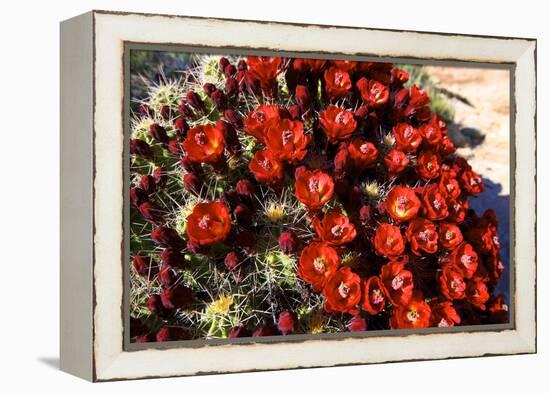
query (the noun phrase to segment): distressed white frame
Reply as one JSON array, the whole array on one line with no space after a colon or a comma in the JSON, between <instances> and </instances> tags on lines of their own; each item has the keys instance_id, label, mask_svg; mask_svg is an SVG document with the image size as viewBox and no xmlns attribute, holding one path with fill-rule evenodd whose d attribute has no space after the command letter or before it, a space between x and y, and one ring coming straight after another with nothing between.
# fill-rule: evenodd
<instances>
[{"instance_id":1,"label":"distressed white frame","mask_svg":"<svg viewBox=\"0 0 550 393\"><path fill-rule=\"evenodd\" d=\"M536 40L335 27L313 26L152 15L92 12L65 22L62 26L62 93L68 96L62 107L62 142L70 143L69 130L80 135L85 151L77 157L63 155L68 148L62 146L62 200L72 207L62 219L62 334L61 363L63 369L85 378L98 381L225 372L330 366L335 365L536 352L536 250L535 246L536 204L536 94ZM123 321L121 311L123 296L122 240L123 236L123 69L124 42L265 49L292 52L332 52L351 55L359 54L403 58L420 58L497 63L514 63L516 154L515 192L515 245L513 258L515 262L515 329L494 332L467 332L326 340L309 339L304 342L259 343L243 345L231 344L193 348L150 349L124 352L123 347ZM94 200L83 208L70 203L80 195L70 188L77 178L92 181ZM68 242L71 228L82 230L81 236ZM70 171L79 157L90 165ZM94 233L85 232L91 218L93 222ZM85 66L86 62L93 62L92 75ZM90 109L90 94L94 104Z\"/></svg>"}]
</instances>

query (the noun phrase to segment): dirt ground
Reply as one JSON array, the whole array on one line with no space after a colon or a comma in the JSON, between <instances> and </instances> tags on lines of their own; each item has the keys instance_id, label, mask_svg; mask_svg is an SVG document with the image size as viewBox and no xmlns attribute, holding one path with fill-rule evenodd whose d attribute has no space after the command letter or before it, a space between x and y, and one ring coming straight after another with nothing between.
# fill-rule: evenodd
<instances>
[{"instance_id":1,"label":"dirt ground","mask_svg":"<svg viewBox=\"0 0 550 393\"><path fill-rule=\"evenodd\" d=\"M510 88L509 79L510 75L508 70L481 69L450 67L426 67L427 71L434 82L452 96L451 103L455 109L455 124L449 126L450 135L459 147L458 153L466 158L475 171L484 177L485 191L479 198L471 199L471 206L480 214L488 208L494 209L499 219L499 235L502 246L502 257L505 265L509 267L509 234L510 212ZM498 289L508 293L508 281L504 275Z\"/></svg>"}]
</instances>

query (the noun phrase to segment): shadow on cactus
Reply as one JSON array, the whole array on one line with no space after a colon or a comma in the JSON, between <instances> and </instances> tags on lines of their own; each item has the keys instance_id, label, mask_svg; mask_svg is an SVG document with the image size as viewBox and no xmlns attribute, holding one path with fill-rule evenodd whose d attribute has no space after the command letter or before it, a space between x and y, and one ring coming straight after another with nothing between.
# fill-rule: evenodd
<instances>
[{"instance_id":1,"label":"shadow on cactus","mask_svg":"<svg viewBox=\"0 0 550 393\"><path fill-rule=\"evenodd\" d=\"M387 63L256 57L189 55L190 61L171 77L146 78L146 92L132 104L130 147L131 256L130 305L132 342L146 342L439 327L507 322L508 307L494 290L502 272L495 214L490 210L479 216L468 208L468 197L483 197L483 183L465 159L457 156L443 119L432 110L428 93L409 81L408 72Z\"/></svg>"}]
</instances>

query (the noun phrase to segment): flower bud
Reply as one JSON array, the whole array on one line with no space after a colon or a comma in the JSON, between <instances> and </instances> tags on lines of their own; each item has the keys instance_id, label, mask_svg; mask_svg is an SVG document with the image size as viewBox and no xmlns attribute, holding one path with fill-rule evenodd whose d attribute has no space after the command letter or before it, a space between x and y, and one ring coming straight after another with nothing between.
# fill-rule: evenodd
<instances>
[{"instance_id":1,"label":"flower bud","mask_svg":"<svg viewBox=\"0 0 550 393\"><path fill-rule=\"evenodd\" d=\"M367 324L365 319L358 316L355 316L349 321L348 326L349 331L353 332L366 331L367 329Z\"/></svg>"},{"instance_id":2,"label":"flower bud","mask_svg":"<svg viewBox=\"0 0 550 393\"><path fill-rule=\"evenodd\" d=\"M174 122L174 127L176 131L177 136L181 139L185 138L187 134L187 132L190 128L187 122L182 117L178 117Z\"/></svg>"},{"instance_id":3,"label":"flower bud","mask_svg":"<svg viewBox=\"0 0 550 393\"><path fill-rule=\"evenodd\" d=\"M237 71L236 67L234 65L230 64L226 67L225 66L224 73L223 71L225 77L228 78L229 78L234 75Z\"/></svg>"},{"instance_id":4,"label":"flower bud","mask_svg":"<svg viewBox=\"0 0 550 393\"><path fill-rule=\"evenodd\" d=\"M163 266L168 266L174 268L184 268L188 267L188 261L185 259L185 255L180 252L180 251L167 248L161 253L160 257L163 263Z\"/></svg>"},{"instance_id":5,"label":"flower bud","mask_svg":"<svg viewBox=\"0 0 550 393\"><path fill-rule=\"evenodd\" d=\"M231 124L237 129L242 129L243 127L243 118L237 111L230 109L226 109L224 112L224 116L225 120Z\"/></svg>"},{"instance_id":6,"label":"flower bud","mask_svg":"<svg viewBox=\"0 0 550 393\"><path fill-rule=\"evenodd\" d=\"M203 86L203 88L205 92L208 97L211 97L212 93L214 93L217 89L215 85L211 83L205 83Z\"/></svg>"},{"instance_id":7,"label":"flower bud","mask_svg":"<svg viewBox=\"0 0 550 393\"><path fill-rule=\"evenodd\" d=\"M191 289L185 286L178 286L164 289L161 293L161 298L163 306L168 309L178 309L183 308L189 305L193 300L193 293Z\"/></svg>"},{"instance_id":8,"label":"flower bud","mask_svg":"<svg viewBox=\"0 0 550 393\"><path fill-rule=\"evenodd\" d=\"M136 337L135 340L136 343L143 343L154 342L156 341L156 337L154 334L150 333L147 333Z\"/></svg>"},{"instance_id":9,"label":"flower bud","mask_svg":"<svg viewBox=\"0 0 550 393\"><path fill-rule=\"evenodd\" d=\"M297 319L295 313L288 311L284 311L280 313L277 326L279 330L283 335L287 335L293 333L296 327Z\"/></svg>"},{"instance_id":10,"label":"flower bud","mask_svg":"<svg viewBox=\"0 0 550 393\"><path fill-rule=\"evenodd\" d=\"M226 108L227 102L227 98L225 94L220 90L216 90L216 91L212 93L211 98L216 108L219 112L221 112Z\"/></svg>"},{"instance_id":11,"label":"flower bud","mask_svg":"<svg viewBox=\"0 0 550 393\"><path fill-rule=\"evenodd\" d=\"M242 262L242 260L238 253L237 253L233 251L227 254L224 259L224 263L226 267L229 271L234 271L239 267Z\"/></svg>"},{"instance_id":12,"label":"flower bud","mask_svg":"<svg viewBox=\"0 0 550 393\"><path fill-rule=\"evenodd\" d=\"M226 201L229 206L237 206L241 201L239 197L239 196L235 190L229 190L225 192L223 196L225 201Z\"/></svg>"},{"instance_id":13,"label":"flower bud","mask_svg":"<svg viewBox=\"0 0 550 393\"><path fill-rule=\"evenodd\" d=\"M249 208L244 204L238 204L233 211L233 214L237 222L242 225L250 225L252 221L253 215L253 213L250 208Z\"/></svg>"},{"instance_id":14,"label":"flower bud","mask_svg":"<svg viewBox=\"0 0 550 393\"><path fill-rule=\"evenodd\" d=\"M162 302L161 296L157 294L153 294L148 297L147 302L147 308L152 314L157 315L162 317L166 316L170 313L169 312L164 306Z\"/></svg>"},{"instance_id":15,"label":"flower bud","mask_svg":"<svg viewBox=\"0 0 550 393\"><path fill-rule=\"evenodd\" d=\"M131 139L130 142L130 153L133 155L139 156L148 159L152 159L153 157L153 152L150 147L148 143L142 140L138 139Z\"/></svg>"},{"instance_id":16,"label":"flower bud","mask_svg":"<svg viewBox=\"0 0 550 393\"><path fill-rule=\"evenodd\" d=\"M302 113L303 113L307 112L310 108L312 103L311 98L311 96L307 87L303 85L297 85L296 87L295 94L295 98L298 105Z\"/></svg>"},{"instance_id":17,"label":"flower bud","mask_svg":"<svg viewBox=\"0 0 550 393\"><path fill-rule=\"evenodd\" d=\"M243 59L242 59L238 61L237 66L238 71L246 71L248 68L246 61Z\"/></svg>"},{"instance_id":18,"label":"flower bud","mask_svg":"<svg viewBox=\"0 0 550 393\"><path fill-rule=\"evenodd\" d=\"M184 186L188 191L197 196L200 195L201 190L203 185L203 180L193 173L186 173L183 178L183 182Z\"/></svg>"},{"instance_id":19,"label":"flower bud","mask_svg":"<svg viewBox=\"0 0 550 393\"><path fill-rule=\"evenodd\" d=\"M363 105L356 109L354 113L355 117L359 118L360 119L364 119L367 117L368 113L368 107L367 105Z\"/></svg>"},{"instance_id":20,"label":"flower bud","mask_svg":"<svg viewBox=\"0 0 550 393\"><path fill-rule=\"evenodd\" d=\"M188 329L182 327L174 326L164 326L157 332L156 337L156 341L159 342L177 341L186 340L191 340L192 336Z\"/></svg>"},{"instance_id":21,"label":"flower bud","mask_svg":"<svg viewBox=\"0 0 550 393\"><path fill-rule=\"evenodd\" d=\"M154 117L154 110L149 106L145 104L142 104L139 109L140 114L145 117Z\"/></svg>"},{"instance_id":22,"label":"flower bud","mask_svg":"<svg viewBox=\"0 0 550 393\"><path fill-rule=\"evenodd\" d=\"M280 235L278 240L279 246L282 252L286 254L292 254L297 252L299 248L300 241L299 240L294 233L289 231L285 231Z\"/></svg>"},{"instance_id":23,"label":"flower bud","mask_svg":"<svg viewBox=\"0 0 550 393\"><path fill-rule=\"evenodd\" d=\"M236 188L235 188L238 195L246 202L252 202L255 195L255 190L253 184L247 179L240 179L236 184Z\"/></svg>"},{"instance_id":24,"label":"flower bud","mask_svg":"<svg viewBox=\"0 0 550 393\"><path fill-rule=\"evenodd\" d=\"M234 127L229 123L223 120L218 120L216 123L216 127L220 130L224 138L226 145L227 150L229 155L233 156L239 152L241 147L237 134Z\"/></svg>"},{"instance_id":25,"label":"flower bud","mask_svg":"<svg viewBox=\"0 0 550 393\"><path fill-rule=\"evenodd\" d=\"M224 72L226 67L230 65L230 61L225 57L221 57L219 61L219 67L222 72Z\"/></svg>"},{"instance_id":26,"label":"flower bud","mask_svg":"<svg viewBox=\"0 0 550 393\"><path fill-rule=\"evenodd\" d=\"M153 171L152 176L157 187L161 188L165 187L167 182L168 178L166 170L162 167L156 167Z\"/></svg>"},{"instance_id":27,"label":"flower bud","mask_svg":"<svg viewBox=\"0 0 550 393\"><path fill-rule=\"evenodd\" d=\"M160 270L159 275L159 280L164 287L171 287L176 281L176 274L174 270L168 266L165 266Z\"/></svg>"},{"instance_id":28,"label":"flower bud","mask_svg":"<svg viewBox=\"0 0 550 393\"><path fill-rule=\"evenodd\" d=\"M156 142L164 144L169 142L167 141L169 141L167 133L164 127L163 127L158 124L155 123L151 124L149 129L149 133Z\"/></svg>"},{"instance_id":29,"label":"flower bud","mask_svg":"<svg viewBox=\"0 0 550 393\"><path fill-rule=\"evenodd\" d=\"M184 101L181 101L179 105L178 106L179 111L183 118L188 119L193 119L196 117L195 116L192 110L186 105Z\"/></svg>"},{"instance_id":30,"label":"flower bud","mask_svg":"<svg viewBox=\"0 0 550 393\"><path fill-rule=\"evenodd\" d=\"M257 239L253 231L246 230L239 233L236 238L235 243L240 248L247 254L252 253L256 246Z\"/></svg>"},{"instance_id":31,"label":"flower bud","mask_svg":"<svg viewBox=\"0 0 550 393\"><path fill-rule=\"evenodd\" d=\"M197 93L193 91L189 91L186 95L185 98L185 102L192 108L196 111L200 113L204 113L206 110L204 103L201 98Z\"/></svg>"},{"instance_id":32,"label":"flower bud","mask_svg":"<svg viewBox=\"0 0 550 393\"><path fill-rule=\"evenodd\" d=\"M167 146L168 151L174 156L179 157L183 154L183 150L179 141L175 140L170 140Z\"/></svg>"},{"instance_id":33,"label":"flower bud","mask_svg":"<svg viewBox=\"0 0 550 393\"><path fill-rule=\"evenodd\" d=\"M372 208L368 205L364 205L360 208L359 213L359 218L361 222L363 225L367 225L370 221L372 217Z\"/></svg>"},{"instance_id":34,"label":"flower bud","mask_svg":"<svg viewBox=\"0 0 550 393\"><path fill-rule=\"evenodd\" d=\"M229 334L229 338L247 337L251 337L251 333L249 329L242 325L240 325L233 328L232 329Z\"/></svg>"},{"instance_id":35,"label":"flower bud","mask_svg":"<svg viewBox=\"0 0 550 393\"><path fill-rule=\"evenodd\" d=\"M146 194L150 195L156 191L156 184L153 177L150 175L145 175L140 178L140 186Z\"/></svg>"},{"instance_id":36,"label":"flower bud","mask_svg":"<svg viewBox=\"0 0 550 393\"><path fill-rule=\"evenodd\" d=\"M253 337L269 336L273 336L277 334L276 330L274 328L271 324L265 324L261 326L253 333Z\"/></svg>"},{"instance_id":37,"label":"flower bud","mask_svg":"<svg viewBox=\"0 0 550 393\"><path fill-rule=\"evenodd\" d=\"M130 200L132 205L137 208L138 206L147 200L147 195L142 189L138 187L135 187L130 189Z\"/></svg>"},{"instance_id":38,"label":"flower bud","mask_svg":"<svg viewBox=\"0 0 550 393\"><path fill-rule=\"evenodd\" d=\"M200 164L192 161L186 156L185 156L181 158L179 163L182 168L187 172L192 173L194 173L198 175L202 174L202 168Z\"/></svg>"},{"instance_id":39,"label":"flower bud","mask_svg":"<svg viewBox=\"0 0 550 393\"><path fill-rule=\"evenodd\" d=\"M153 279L155 275L159 272L158 264L150 257L145 257L137 255L133 259L132 263L135 270L140 276L150 279Z\"/></svg>"},{"instance_id":40,"label":"flower bud","mask_svg":"<svg viewBox=\"0 0 550 393\"><path fill-rule=\"evenodd\" d=\"M147 220L153 223L158 224L164 222L163 213L161 209L155 202L151 201L147 201L139 205L138 209L141 215Z\"/></svg>"},{"instance_id":41,"label":"flower bud","mask_svg":"<svg viewBox=\"0 0 550 393\"><path fill-rule=\"evenodd\" d=\"M293 120L299 120L302 112L298 105L292 105L287 108L287 110L288 116Z\"/></svg>"},{"instance_id":42,"label":"flower bud","mask_svg":"<svg viewBox=\"0 0 550 393\"><path fill-rule=\"evenodd\" d=\"M334 177L338 180L346 177L347 172L349 165L349 156L347 147L347 143L341 143L337 152L334 159Z\"/></svg>"},{"instance_id":43,"label":"flower bud","mask_svg":"<svg viewBox=\"0 0 550 393\"><path fill-rule=\"evenodd\" d=\"M163 105L161 108L160 112L161 116L164 120L168 120L171 116L172 110L171 112L171 107L167 105Z\"/></svg>"},{"instance_id":44,"label":"flower bud","mask_svg":"<svg viewBox=\"0 0 550 393\"><path fill-rule=\"evenodd\" d=\"M179 235L176 230L164 226L160 226L151 232L151 237L153 241L162 247L167 248L171 248L180 250L185 247L185 243Z\"/></svg>"},{"instance_id":45,"label":"flower bud","mask_svg":"<svg viewBox=\"0 0 550 393\"><path fill-rule=\"evenodd\" d=\"M235 97L238 95L239 91L239 85L237 81L234 77L229 77L226 79L225 86L225 90L227 94L227 96L231 97Z\"/></svg>"}]
</instances>

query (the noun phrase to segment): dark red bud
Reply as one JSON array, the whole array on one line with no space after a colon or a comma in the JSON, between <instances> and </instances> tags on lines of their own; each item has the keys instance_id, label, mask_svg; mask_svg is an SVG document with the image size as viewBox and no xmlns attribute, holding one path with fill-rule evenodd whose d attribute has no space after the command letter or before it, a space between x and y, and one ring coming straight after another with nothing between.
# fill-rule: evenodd
<instances>
[{"instance_id":1,"label":"dark red bud","mask_svg":"<svg viewBox=\"0 0 550 393\"><path fill-rule=\"evenodd\" d=\"M242 59L238 61L237 65L237 69L240 71L246 71L248 68L246 61L243 59Z\"/></svg>"},{"instance_id":2,"label":"dark red bud","mask_svg":"<svg viewBox=\"0 0 550 393\"><path fill-rule=\"evenodd\" d=\"M346 177L348 166L349 168L348 161L348 151L347 144L341 143L337 152L334 159L334 175L335 179L341 179Z\"/></svg>"},{"instance_id":3,"label":"dark red bud","mask_svg":"<svg viewBox=\"0 0 550 393\"><path fill-rule=\"evenodd\" d=\"M353 332L366 331L367 329L367 324L365 319L358 316L354 316L349 322L348 327L349 331Z\"/></svg>"},{"instance_id":4,"label":"dark red bud","mask_svg":"<svg viewBox=\"0 0 550 393\"><path fill-rule=\"evenodd\" d=\"M226 67L225 67L224 71L224 75L226 78L230 78L232 76L236 74L237 70L235 66L231 64Z\"/></svg>"},{"instance_id":5,"label":"dark red bud","mask_svg":"<svg viewBox=\"0 0 550 393\"><path fill-rule=\"evenodd\" d=\"M140 114L143 116L154 117L154 110L149 106L145 104L142 104L139 109Z\"/></svg>"},{"instance_id":6,"label":"dark red bud","mask_svg":"<svg viewBox=\"0 0 550 393\"><path fill-rule=\"evenodd\" d=\"M366 105L361 105L354 113L354 114L357 118L362 119L366 118L368 114L368 106Z\"/></svg>"},{"instance_id":7,"label":"dark red bud","mask_svg":"<svg viewBox=\"0 0 550 393\"><path fill-rule=\"evenodd\" d=\"M164 127L163 127L158 124L155 123L151 124L149 129L149 133L156 142L164 144L169 142L167 141L169 141L167 133Z\"/></svg>"},{"instance_id":8,"label":"dark red bud","mask_svg":"<svg viewBox=\"0 0 550 393\"><path fill-rule=\"evenodd\" d=\"M301 116L302 112L302 111L298 105L292 105L287 108L288 117L293 120L299 120Z\"/></svg>"},{"instance_id":9,"label":"dark red bud","mask_svg":"<svg viewBox=\"0 0 550 393\"><path fill-rule=\"evenodd\" d=\"M189 157L185 156L180 159L180 165L185 171L190 173L194 173L198 175L202 174L202 168L200 164L196 163L189 159Z\"/></svg>"},{"instance_id":10,"label":"dark red bud","mask_svg":"<svg viewBox=\"0 0 550 393\"><path fill-rule=\"evenodd\" d=\"M182 249L185 247L185 243L179 235L176 230L164 226L160 226L151 232L151 237L154 242L161 246L165 248Z\"/></svg>"},{"instance_id":11,"label":"dark red bud","mask_svg":"<svg viewBox=\"0 0 550 393\"><path fill-rule=\"evenodd\" d=\"M130 142L130 153L133 155L139 156L144 158L151 159L153 158L153 153L148 143L142 140L138 139L131 139Z\"/></svg>"},{"instance_id":12,"label":"dark red bud","mask_svg":"<svg viewBox=\"0 0 550 393\"><path fill-rule=\"evenodd\" d=\"M203 185L203 180L193 173L188 173L184 175L183 180L184 187L190 192L195 195L199 196Z\"/></svg>"},{"instance_id":13,"label":"dark red bud","mask_svg":"<svg viewBox=\"0 0 550 393\"><path fill-rule=\"evenodd\" d=\"M217 89L215 85L211 83L205 83L203 87L203 88L205 92L208 97L211 97L212 93L214 93Z\"/></svg>"},{"instance_id":14,"label":"dark red bud","mask_svg":"<svg viewBox=\"0 0 550 393\"><path fill-rule=\"evenodd\" d=\"M190 128L187 122L183 118L179 117L175 120L174 125L174 127L176 131L177 136L181 139L185 138L187 134L187 132Z\"/></svg>"},{"instance_id":15,"label":"dark red bud","mask_svg":"<svg viewBox=\"0 0 550 393\"><path fill-rule=\"evenodd\" d=\"M153 279L155 275L159 272L159 268L157 263L150 257L145 257L137 255L133 259L132 263L135 270L140 276L150 279Z\"/></svg>"},{"instance_id":16,"label":"dark red bud","mask_svg":"<svg viewBox=\"0 0 550 393\"><path fill-rule=\"evenodd\" d=\"M156 184L154 178L150 175L145 175L140 178L140 186L147 195L151 194L155 192L156 190Z\"/></svg>"},{"instance_id":17,"label":"dark red bud","mask_svg":"<svg viewBox=\"0 0 550 393\"><path fill-rule=\"evenodd\" d=\"M297 319L295 313L288 311L284 311L280 313L277 326L279 330L283 335L287 335L293 333L295 329L297 323Z\"/></svg>"},{"instance_id":18,"label":"dark red bud","mask_svg":"<svg viewBox=\"0 0 550 393\"><path fill-rule=\"evenodd\" d=\"M220 90L216 90L216 91L212 93L211 98L216 108L219 112L223 111L226 107L227 103L227 98L224 93Z\"/></svg>"},{"instance_id":19,"label":"dark red bud","mask_svg":"<svg viewBox=\"0 0 550 393\"><path fill-rule=\"evenodd\" d=\"M166 185L168 178L166 170L162 167L156 167L153 171L152 176L158 188L162 188Z\"/></svg>"},{"instance_id":20,"label":"dark red bud","mask_svg":"<svg viewBox=\"0 0 550 393\"><path fill-rule=\"evenodd\" d=\"M141 188L135 187L130 189L130 198L131 204L137 208L138 206L147 200L147 195Z\"/></svg>"},{"instance_id":21,"label":"dark red bud","mask_svg":"<svg viewBox=\"0 0 550 393\"><path fill-rule=\"evenodd\" d=\"M268 336L273 336L277 334L276 330L274 328L271 324L265 324L261 326L253 333L253 337Z\"/></svg>"},{"instance_id":22,"label":"dark red bud","mask_svg":"<svg viewBox=\"0 0 550 393\"><path fill-rule=\"evenodd\" d=\"M141 215L147 220L153 223L159 224L164 222L163 213L162 209L155 203L152 201L147 201L139 205L138 209Z\"/></svg>"},{"instance_id":23,"label":"dark red bud","mask_svg":"<svg viewBox=\"0 0 550 393\"><path fill-rule=\"evenodd\" d=\"M237 81L234 77L229 77L226 79L225 86L225 90L227 94L227 96L231 97L235 97L238 95L239 91L239 85Z\"/></svg>"},{"instance_id":24,"label":"dark red bud","mask_svg":"<svg viewBox=\"0 0 550 393\"><path fill-rule=\"evenodd\" d=\"M312 102L310 93L307 87L303 85L297 85L296 87L295 94L295 98L297 103L299 107L303 114L304 113L310 109Z\"/></svg>"},{"instance_id":25,"label":"dark red bud","mask_svg":"<svg viewBox=\"0 0 550 393\"><path fill-rule=\"evenodd\" d=\"M167 315L168 311L163 305L162 301L161 296L157 294L153 294L148 297L147 302L147 307L150 312L155 315L163 316Z\"/></svg>"},{"instance_id":26,"label":"dark red bud","mask_svg":"<svg viewBox=\"0 0 550 393\"><path fill-rule=\"evenodd\" d=\"M183 118L189 119L193 119L196 117L195 116L192 110L186 105L184 101L181 101L179 105L178 106L179 111Z\"/></svg>"},{"instance_id":27,"label":"dark red bud","mask_svg":"<svg viewBox=\"0 0 550 393\"><path fill-rule=\"evenodd\" d=\"M242 225L250 225L252 221L253 217L253 213L251 209L244 204L238 204L233 211L234 216L237 222Z\"/></svg>"},{"instance_id":28,"label":"dark red bud","mask_svg":"<svg viewBox=\"0 0 550 393\"><path fill-rule=\"evenodd\" d=\"M224 72L225 68L230 65L230 61L225 57L221 57L219 61L219 66L221 71Z\"/></svg>"},{"instance_id":29,"label":"dark red bud","mask_svg":"<svg viewBox=\"0 0 550 393\"><path fill-rule=\"evenodd\" d=\"M227 254L224 259L224 263L226 267L229 271L233 271L237 269L240 265L242 262L242 260L238 253L232 251Z\"/></svg>"},{"instance_id":30,"label":"dark red bud","mask_svg":"<svg viewBox=\"0 0 550 393\"><path fill-rule=\"evenodd\" d=\"M224 198L228 205L233 206L240 204L241 200L238 194L235 190L229 190L224 193Z\"/></svg>"},{"instance_id":31,"label":"dark red bud","mask_svg":"<svg viewBox=\"0 0 550 393\"><path fill-rule=\"evenodd\" d=\"M158 277L159 275L159 280L164 287L171 287L176 281L177 276L174 270L168 266L164 266L160 271Z\"/></svg>"},{"instance_id":32,"label":"dark red bud","mask_svg":"<svg viewBox=\"0 0 550 393\"><path fill-rule=\"evenodd\" d=\"M246 254L250 254L255 249L257 241L256 235L252 231L246 230L239 233L236 238L235 244L243 250Z\"/></svg>"},{"instance_id":33,"label":"dark red bud","mask_svg":"<svg viewBox=\"0 0 550 393\"><path fill-rule=\"evenodd\" d=\"M168 266L174 268L184 268L188 267L188 263L183 254L178 250L166 249L161 253L160 257L163 263L163 266Z\"/></svg>"},{"instance_id":34,"label":"dark red bud","mask_svg":"<svg viewBox=\"0 0 550 393\"><path fill-rule=\"evenodd\" d=\"M255 190L253 185L249 180L245 179L241 179L236 183L236 187L235 189L237 193L244 201L248 201L249 202L253 201L255 194Z\"/></svg>"},{"instance_id":35,"label":"dark red bud","mask_svg":"<svg viewBox=\"0 0 550 393\"><path fill-rule=\"evenodd\" d=\"M300 242L298 238L297 238L295 234L289 231L286 231L281 233L278 240L279 246L282 252L286 254L292 254L297 252L299 248Z\"/></svg>"},{"instance_id":36,"label":"dark red bud","mask_svg":"<svg viewBox=\"0 0 550 393\"><path fill-rule=\"evenodd\" d=\"M224 112L224 116L225 120L229 122L231 124L237 129L242 129L243 127L243 117L237 111L230 109L226 109Z\"/></svg>"},{"instance_id":37,"label":"dark red bud","mask_svg":"<svg viewBox=\"0 0 550 393\"><path fill-rule=\"evenodd\" d=\"M224 137L224 140L227 146L228 153L232 156L236 154L240 151L241 146L235 128L229 123L223 120L219 120L216 122L216 126L221 132Z\"/></svg>"},{"instance_id":38,"label":"dark red bud","mask_svg":"<svg viewBox=\"0 0 550 393\"><path fill-rule=\"evenodd\" d=\"M136 337L135 342L138 343L143 343L154 342L156 341L156 337L154 334L148 333L147 334L141 335Z\"/></svg>"},{"instance_id":39,"label":"dark red bud","mask_svg":"<svg viewBox=\"0 0 550 393\"><path fill-rule=\"evenodd\" d=\"M240 325L233 328L232 329L229 334L229 338L247 337L251 337L251 333L249 329L242 325Z\"/></svg>"},{"instance_id":40,"label":"dark red bud","mask_svg":"<svg viewBox=\"0 0 550 393\"><path fill-rule=\"evenodd\" d=\"M371 219L372 215L372 209L369 205L364 205L360 208L359 213L359 218L361 222L363 225L367 225Z\"/></svg>"},{"instance_id":41,"label":"dark red bud","mask_svg":"<svg viewBox=\"0 0 550 393\"><path fill-rule=\"evenodd\" d=\"M161 107L160 113L163 119L167 120L170 119L172 112L171 107L167 105L165 105Z\"/></svg>"},{"instance_id":42,"label":"dark red bud","mask_svg":"<svg viewBox=\"0 0 550 393\"><path fill-rule=\"evenodd\" d=\"M161 293L161 297L162 303L166 309L178 309L183 308L189 305L193 300L193 293L191 289L185 286L178 286L164 289Z\"/></svg>"},{"instance_id":43,"label":"dark red bud","mask_svg":"<svg viewBox=\"0 0 550 393\"><path fill-rule=\"evenodd\" d=\"M157 332L156 337L156 342L167 342L172 341L191 340L192 336L188 329L182 327L172 326L164 326Z\"/></svg>"},{"instance_id":44,"label":"dark red bud","mask_svg":"<svg viewBox=\"0 0 550 393\"><path fill-rule=\"evenodd\" d=\"M186 103L199 113L204 113L206 110L204 103L201 98L197 93L193 91L189 91L186 95L185 99Z\"/></svg>"}]
</instances>

